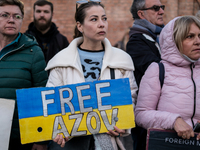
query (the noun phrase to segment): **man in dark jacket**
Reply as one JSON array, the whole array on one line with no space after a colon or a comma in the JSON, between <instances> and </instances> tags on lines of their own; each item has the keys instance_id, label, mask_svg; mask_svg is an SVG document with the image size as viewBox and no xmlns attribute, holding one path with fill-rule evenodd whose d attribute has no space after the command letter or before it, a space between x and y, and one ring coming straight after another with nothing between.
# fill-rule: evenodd
<instances>
[{"instance_id":1,"label":"man in dark jacket","mask_svg":"<svg viewBox=\"0 0 200 150\"><path fill-rule=\"evenodd\" d=\"M69 45L69 43L66 37L61 34L57 29L56 25L52 22L53 12L53 5L50 1L44 0L39 0L35 2L33 7L34 11L34 22L32 22L30 23L27 31L25 32L34 36L35 36L36 39L44 54L46 63L48 63L48 62L56 53L65 48Z\"/></svg>"},{"instance_id":2,"label":"man in dark jacket","mask_svg":"<svg viewBox=\"0 0 200 150\"><path fill-rule=\"evenodd\" d=\"M134 21L134 23L131 29L129 34L130 36L129 42L127 44L127 51L131 56L134 63L135 69L134 76L135 74L136 81L138 85L139 86L141 79L149 65L153 62L159 62L161 59L160 54L159 39L159 35L163 27L164 27L163 23L163 18L164 10L165 6L161 4L160 0L134 0L133 5L132 3L131 11Z\"/></svg>"},{"instance_id":3,"label":"man in dark jacket","mask_svg":"<svg viewBox=\"0 0 200 150\"><path fill-rule=\"evenodd\" d=\"M141 79L149 65L153 62L160 62L161 59L159 41L159 35L164 25L163 19L164 11L165 6L161 4L160 0L134 0L130 10L132 14L134 21L134 23L130 30L129 34L130 38L127 44L127 53L129 53L132 58L135 68L134 74L135 76L138 87L139 87ZM134 142L134 150L145 150L146 146L146 137L147 131L141 127L137 126L137 127L132 129L132 135Z\"/></svg>"}]
</instances>

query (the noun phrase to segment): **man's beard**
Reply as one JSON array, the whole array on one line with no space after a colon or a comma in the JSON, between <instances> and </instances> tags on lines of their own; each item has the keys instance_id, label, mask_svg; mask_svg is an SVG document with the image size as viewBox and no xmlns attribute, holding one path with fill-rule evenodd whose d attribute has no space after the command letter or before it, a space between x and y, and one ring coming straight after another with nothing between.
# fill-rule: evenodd
<instances>
[{"instance_id":1,"label":"man's beard","mask_svg":"<svg viewBox=\"0 0 200 150\"><path fill-rule=\"evenodd\" d=\"M35 19L35 16L34 19L34 24L37 29L41 31L45 31L46 29L50 27L52 22L51 23L52 17L48 20L47 20L44 18L43 17L38 20L41 20L42 19L46 21L46 23L41 23L43 24L39 23L39 21Z\"/></svg>"}]
</instances>

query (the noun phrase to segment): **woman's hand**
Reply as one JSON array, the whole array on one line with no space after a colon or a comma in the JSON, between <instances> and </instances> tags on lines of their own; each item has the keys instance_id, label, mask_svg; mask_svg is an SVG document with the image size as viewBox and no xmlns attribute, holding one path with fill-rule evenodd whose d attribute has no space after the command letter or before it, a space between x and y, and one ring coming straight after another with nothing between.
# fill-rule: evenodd
<instances>
[{"instance_id":1,"label":"woman's hand","mask_svg":"<svg viewBox=\"0 0 200 150\"><path fill-rule=\"evenodd\" d=\"M178 135L178 136L183 138L184 139L190 139L190 137L194 137L194 133L192 127L187 124L182 118L177 118L174 125L174 128Z\"/></svg>"},{"instance_id":2,"label":"woman's hand","mask_svg":"<svg viewBox=\"0 0 200 150\"><path fill-rule=\"evenodd\" d=\"M124 129L120 129L115 126L114 126L114 130L109 130L109 132L106 133L109 134L110 136L115 136L115 137L118 137L125 133L125 130ZM114 131L115 130L115 131Z\"/></svg>"},{"instance_id":3,"label":"woman's hand","mask_svg":"<svg viewBox=\"0 0 200 150\"><path fill-rule=\"evenodd\" d=\"M63 136L61 135L57 135L55 139L53 141L60 145L62 147L64 147L66 142L69 140L68 137L63 138Z\"/></svg>"},{"instance_id":4,"label":"woman's hand","mask_svg":"<svg viewBox=\"0 0 200 150\"><path fill-rule=\"evenodd\" d=\"M200 138L200 134L199 132L196 139L199 140ZM196 121L199 123L200 123L200 121Z\"/></svg>"}]
</instances>

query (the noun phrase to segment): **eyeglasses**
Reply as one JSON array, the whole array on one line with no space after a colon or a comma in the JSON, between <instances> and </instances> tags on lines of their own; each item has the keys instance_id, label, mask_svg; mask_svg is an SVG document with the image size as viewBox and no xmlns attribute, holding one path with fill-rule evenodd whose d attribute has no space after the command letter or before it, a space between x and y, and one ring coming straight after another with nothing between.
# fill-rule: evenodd
<instances>
[{"instance_id":1,"label":"eyeglasses","mask_svg":"<svg viewBox=\"0 0 200 150\"><path fill-rule=\"evenodd\" d=\"M160 10L160 7L163 11L165 9L165 5L157 6L159 5L153 5L152 7L141 9L139 10L147 10L151 9L157 12L158 11Z\"/></svg>"},{"instance_id":2,"label":"eyeglasses","mask_svg":"<svg viewBox=\"0 0 200 150\"><path fill-rule=\"evenodd\" d=\"M12 18L15 20L19 20L23 19L23 16L19 14L10 15L12 14L6 13L0 13L0 17L6 20L10 19L12 15Z\"/></svg>"},{"instance_id":3,"label":"eyeglasses","mask_svg":"<svg viewBox=\"0 0 200 150\"><path fill-rule=\"evenodd\" d=\"M78 4L81 4L79 5L84 4L90 2L94 2L101 3L101 0L79 0L81 1L76 1L76 12L78 8Z\"/></svg>"}]
</instances>

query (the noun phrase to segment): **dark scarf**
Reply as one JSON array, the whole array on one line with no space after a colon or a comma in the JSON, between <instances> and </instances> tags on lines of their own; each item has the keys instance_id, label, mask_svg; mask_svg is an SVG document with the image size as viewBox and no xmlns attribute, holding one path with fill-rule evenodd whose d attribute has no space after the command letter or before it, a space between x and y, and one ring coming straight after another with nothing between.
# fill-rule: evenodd
<instances>
[{"instance_id":1,"label":"dark scarf","mask_svg":"<svg viewBox=\"0 0 200 150\"><path fill-rule=\"evenodd\" d=\"M28 32L32 32L36 38L38 42L39 43L43 42L50 43L53 38L55 38L55 35L60 32L58 31L56 25L52 22L51 26L47 33L43 34L39 31L38 31L33 22L29 25L29 28L27 32L30 33Z\"/></svg>"},{"instance_id":2,"label":"dark scarf","mask_svg":"<svg viewBox=\"0 0 200 150\"><path fill-rule=\"evenodd\" d=\"M146 34L150 36L156 41L157 41L158 44L159 42L159 37L160 33L164 26L163 24L162 27L158 26L155 25L151 23L145 19L136 19L134 22L133 26L130 29L129 35L130 37L134 34L139 33Z\"/></svg>"}]
</instances>

